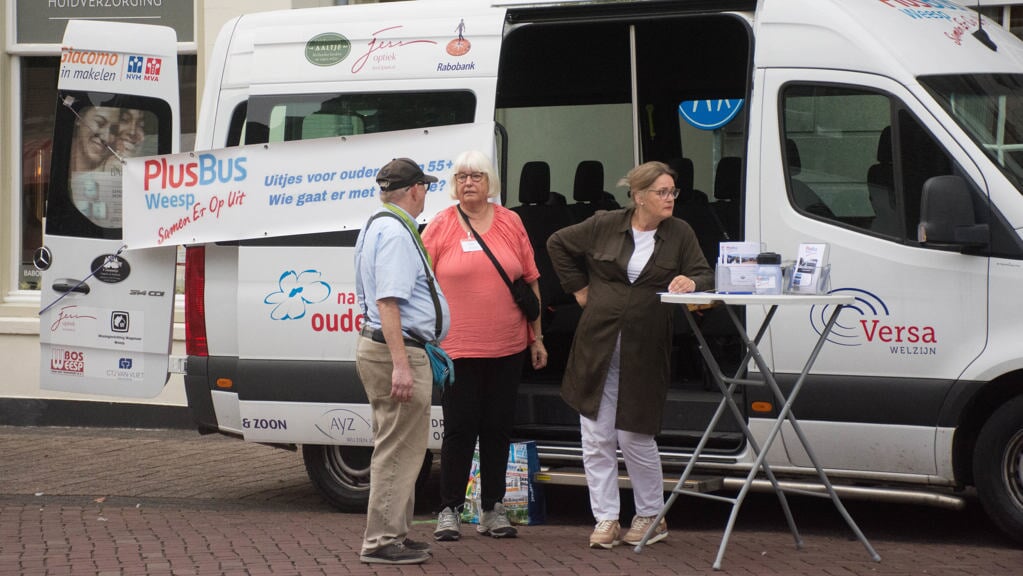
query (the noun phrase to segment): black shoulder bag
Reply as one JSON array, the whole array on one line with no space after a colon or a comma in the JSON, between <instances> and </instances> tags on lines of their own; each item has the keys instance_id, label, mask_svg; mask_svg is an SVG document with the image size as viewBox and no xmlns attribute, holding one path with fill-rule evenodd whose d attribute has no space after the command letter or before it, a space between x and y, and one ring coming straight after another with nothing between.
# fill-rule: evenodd
<instances>
[{"instance_id":1,"label":"black shoulder bag","mask_svg":"<svg viewBox=\"0 0 1023 576\"><path fill-rule=\"evenodd\" d=\"M480 236L473 228L468 217L461 208L459 204L455 206L464 220L473 236L495 267L503 280L509 288L514 301L521 310L529 323L534 321L540 316L540 302L530 286L521 277L512 282L508 276Z\"/></svg>"}]
</instances>

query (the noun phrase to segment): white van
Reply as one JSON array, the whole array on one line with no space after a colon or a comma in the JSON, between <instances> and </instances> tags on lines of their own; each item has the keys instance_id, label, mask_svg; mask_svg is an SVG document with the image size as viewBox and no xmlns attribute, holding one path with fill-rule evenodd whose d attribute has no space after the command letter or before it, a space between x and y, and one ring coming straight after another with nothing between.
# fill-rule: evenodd
<instances>
[{"instance_id":1,"label":"white van","mask_svg":"<svg viewBox=\"0 0 1023 576\"><path fill-rule=\"evenodd\" d=\"M283 142L316 138L357 143L394 131L439 131L465 125L495 126L491 144L502 175L503 202L520 212L538 252L550 367L538 372L525 368L516 409L516 436L537 441L547 482L581 483L578 417L559 398L559 382L579 310L558 286L545 255L545 239L554 229L629 200L613 183L638 161L663 160L680 171L677 214L692 224L710 261L722 240L753 240L791 260L801 242L828 244L832 291L857 297L843 313L794 409L825 470L841 495L959 506L971 486L996 525L1023 543L1023 307L1011 304L1023 285L1023 42L965 7L943 0L736 0L730 1L389 3L254 14L230 21L209 58L196 149L273 150ZM354 299L353 248L358 229L311 227L307 233L188 243L186 266L187 396L199 429L281 446L301 446L310 477L333 505L350 510L366 505L369 468L368 407L354 368L355 333L361 320ZM667 477L679 473L721 397L709 387L691 334L677 321L672 383L659 442ZM820 309L779 311L763 347L768 361L790 387L821 326ZM715 435L697 468L736 487L755 458L734 422ZM768 457L774 472L795 484L816 482L815 470L788 427ZM703 313L704 329L726 366L742 361L737 339L713 309ZM739 400L753 432L764 436L776 407L766 391L747 390ZM275 307L310 284L329 287L330 298L301 300L301 313L274 314ZM447 152L432 155L425 144L408 153L443 178ZM117 256L126 260L168 248L129 248ZM93 295L71 291L65 299L83 306ZM98 317L121 308L88 304ZM432 447L438 447L442 422L436 421ZM750 326L765 312L749 308ZM79 374L78 391L93 386ZM48 244L61 231L47 227Z\"/></svg>"}]
</instances>

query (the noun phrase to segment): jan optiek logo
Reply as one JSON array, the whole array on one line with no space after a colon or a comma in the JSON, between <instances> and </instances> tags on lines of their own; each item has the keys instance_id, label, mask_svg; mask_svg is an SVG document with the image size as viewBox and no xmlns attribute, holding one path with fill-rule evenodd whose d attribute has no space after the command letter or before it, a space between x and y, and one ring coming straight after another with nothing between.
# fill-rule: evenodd
<instances>
[{"instance_id":1,"label":"jan optiek logo","mask_svg":"<svg viewBox=\"0 0 1023 576\"><path fill-rule=\"evenodd\" d=\"M340 34L331 32L317 35L307 42L305 50L305 55L308 61L317 66L331 66L341 62L350 54L351 44L349 40Z\"/></svg>"}]
</instances>

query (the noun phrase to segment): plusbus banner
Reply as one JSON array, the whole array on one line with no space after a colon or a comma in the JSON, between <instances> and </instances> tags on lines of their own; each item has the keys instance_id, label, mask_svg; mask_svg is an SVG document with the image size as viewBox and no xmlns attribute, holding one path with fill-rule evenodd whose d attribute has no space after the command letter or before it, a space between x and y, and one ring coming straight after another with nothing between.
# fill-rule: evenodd
<instances>
[{"instance_id":1,"label":"plusbus banner","mask_svg":"<svg viewBox=\"0 0 1023 576\"><path fill-rule=\"evenodd\" d=\"M426 174L438 177L438 182L430 185L426 206L419 220L423 221L453 202L449 193L454 185L450 180L454 160L464 150L475 149L487 152L494 151L493 123L477 123L413 130L245 146L200 152L128 159L123 173L123 239L129 249L247 239L342 230L359 229L381 204L375 177L380 167L396 157L409 157L418 162Z\"/></svg>"}]
</instances>

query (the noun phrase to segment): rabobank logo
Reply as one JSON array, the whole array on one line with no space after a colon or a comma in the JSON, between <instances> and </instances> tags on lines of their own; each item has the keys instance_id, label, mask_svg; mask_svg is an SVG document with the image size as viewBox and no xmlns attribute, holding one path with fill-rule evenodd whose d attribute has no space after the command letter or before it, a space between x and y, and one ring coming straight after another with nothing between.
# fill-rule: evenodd
<instances>
[{"instance_id":1,"label":"rabobank logo","mask_svg":"<svg viewBox=\"0 0 1023 576\"><path fill-rule=\"evenodd\" d=\"M852 296L855 300L843 308L827 339L831 343L842 346L882 346L893 356L935 355L938 351L938 334L932 325L909 323L897 319L886 302L874 293L859 288L839 288L829 294ZM813 330L818 334L822 333L834 309L834 305L812 306L810 313L810 320Z\"/></svg>"},{"instance_id":2,"label":"rabobank logo","mask_svg":"<svg viewBox=\"0 0 1023 576\"><path fill-rule=\"evenodd\" d=\"M719 99L715 100L698 100L684 101L678 105L679 115L688 123L696 128L709 131L717 129L731 122L743 107L743 99Z\"/></svg>"}]
</instances>

